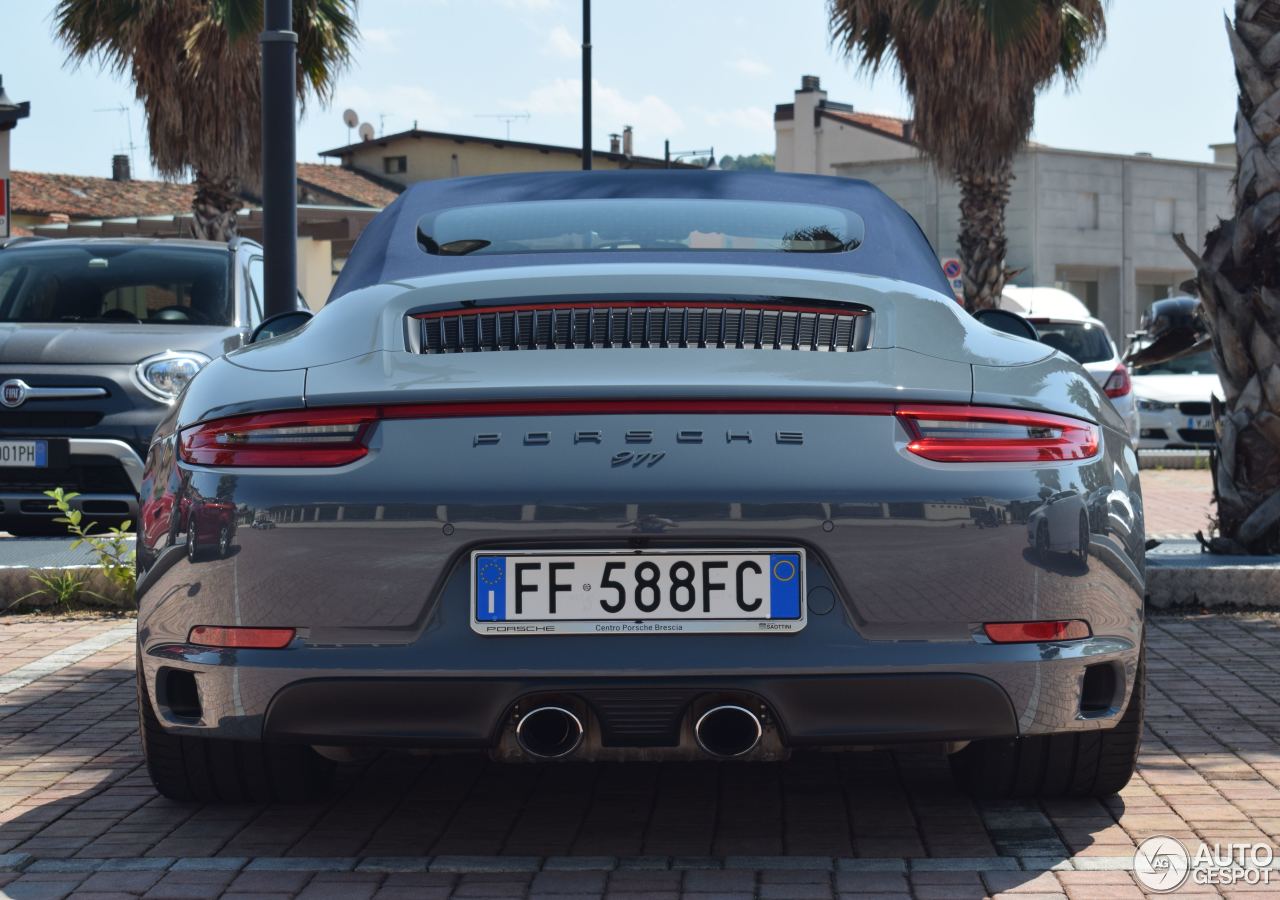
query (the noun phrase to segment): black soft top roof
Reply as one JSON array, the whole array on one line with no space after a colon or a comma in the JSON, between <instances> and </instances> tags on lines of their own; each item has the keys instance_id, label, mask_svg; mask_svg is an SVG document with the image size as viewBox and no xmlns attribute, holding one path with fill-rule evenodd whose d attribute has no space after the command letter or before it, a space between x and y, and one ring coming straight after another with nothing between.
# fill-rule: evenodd
<instances>
[{"instance_id":1,"label":"black soft top roof","mask_svg":"<svg viewBox=\"0 0 1280 900\"><path fill-rule=\"evenodd\" d=\"M864 181L848 178L776 173L671 170L625 171L549 172L435 180L415 183L370 222L357 242L330 295L329 301L369 285L419 276L493 268L545 264L673 261L670 253L659 251L526 253L505 255L432 255L418 246L417 223L423 215L445 209L483 204L591 198L662 198L748 200L821 204L855 211L865 224L865 236L857 250L829 253L798 253L771 251L699 251L696 262L753 263L852 272L903 280L949 295L951 291L935 253L912 217L877 188Z\"/></svg>"}]
</instances>

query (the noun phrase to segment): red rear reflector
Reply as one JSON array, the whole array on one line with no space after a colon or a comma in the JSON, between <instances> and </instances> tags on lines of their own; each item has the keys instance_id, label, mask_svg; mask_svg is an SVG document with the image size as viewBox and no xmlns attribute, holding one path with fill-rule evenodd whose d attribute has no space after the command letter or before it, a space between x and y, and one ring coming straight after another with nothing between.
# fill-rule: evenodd
<instances>
[{"instance_id":1,"label":"red rear reflector","mask_svg":"<svg viewBox=\"0 0 1280 900\"><path fill-rule=\"evenodd\" d=\"M286 647L295 637L295 628L266 628L215 626L196 626L191 629L187 642L194 645L221 648L267 649L278 649Z\"/></svg>"},{"instance_id":2,"label":"red rear reflector","mask_svg":"<svg viewBox=\"0 0 1280 900\"><path fill-rule=\"evenodd\" d=\"M998 623L988 623L982 626L986 635L993 643L1017 643L1062 641L1083 639L1092 636L1088 623L1082 620L1057 620L1055 621L1041 621Z\"/></svg>"},{"instance_id":3,"label":"red rear reflector","mask_svg":"<svg viewBox=\"0 0 1280 900\"><path fill-rule=\"evenodd\" d=\"M1126 396L1130 393L1132 385L1130 375L1126 365L1120 364L1111 374L1104 386L1104 391L1108 397L1115 398Z\"/></svg>"},{"instance_id":4,"label":"red rear reflector","mask_svg":"<svg viewBox=\"0 0 1280 900\"><path fill-rule=\"evenodd\" d=\"M898 407L896 413L911 437L907 450L921 457L940 462L1046 462L1088 459L1098 454L1101 436L1097 427L1084 421L1054 414L999 408L909 404Z\"/></svg>"}]
</instances>

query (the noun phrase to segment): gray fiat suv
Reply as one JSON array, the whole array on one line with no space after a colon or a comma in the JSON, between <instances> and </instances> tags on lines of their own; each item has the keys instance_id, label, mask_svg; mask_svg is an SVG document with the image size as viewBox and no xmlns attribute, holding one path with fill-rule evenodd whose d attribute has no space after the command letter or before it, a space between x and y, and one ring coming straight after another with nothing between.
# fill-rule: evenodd
<instances>
[{"instance_id":1,"label":"gray fiat suv","mask_svg":"<svg viewBox=\"0 0 1280 900\"><path fill-rule=\"evenodd\" d=\"M122 238L118 239L17 239L0 243L0 530L23 535L56 530L44 491L58 486L81 493L73 503L98 522L136 521L143 464L152 432L190 379L211 360L246 343L263 316L263 259L261 246L244 238L225 243L191 240Z\"/></svg>"}]
</instances>

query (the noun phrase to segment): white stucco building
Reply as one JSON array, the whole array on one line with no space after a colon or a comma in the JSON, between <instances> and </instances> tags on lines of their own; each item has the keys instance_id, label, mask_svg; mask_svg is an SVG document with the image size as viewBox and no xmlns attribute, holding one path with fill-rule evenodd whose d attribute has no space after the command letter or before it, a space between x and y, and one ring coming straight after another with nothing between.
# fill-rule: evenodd
<instances>
[{"instance_id":1,"label":"white stucco building","mask_svg":"<svg viewBox=\"0 0 1280 900\"><path fill-rule=\"evenodd\" d=\"M1205 233L1231 212L1230 181L1234 173L1233 145L1215 146L1215 163L1157 159L1146 154L1128 155L1063 150L1032 143L1017 155L1008 214L1009 268L1021 271L1012 280L1019 285L1056 285L1073 292L1107 323L1117 341L1135 328L1142 311L1154 300L1176 292L1178 284L1193 274L1187 261L1170 238L1170 232L1183 232L1192 246L1202 246ZM792 102L775 108L776 160L777 170L861 177L877 185L915 217L942 258L957 256L959 190L951 179L922 158L911 140L911 122L860 112L848 104L829 102L816 77L806 75Z\"/></svg>"}]
</instances>

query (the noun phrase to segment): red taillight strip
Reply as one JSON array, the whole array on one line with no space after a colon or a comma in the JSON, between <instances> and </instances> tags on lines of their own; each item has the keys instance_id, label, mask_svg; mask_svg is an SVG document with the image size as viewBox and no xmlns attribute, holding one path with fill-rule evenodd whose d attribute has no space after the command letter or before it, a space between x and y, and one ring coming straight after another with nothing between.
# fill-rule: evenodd
<instances>
[{"instance_id":1,"label":"red taillight strip","mask_svg":"<svg viewBox=\"0 0 1280 900\"><path fill-rule=\"evenodd\" d=\"M245 466L333 467L354 462L367 454L366 439L370 426L379 419L378 407L335 407L252 414L216 420L183 429L179 436L179 453L184 462L218 466ZM359 429L353 437L342 440L308 442L304 445L289 443L251 445L219 442L220 436L271 428L307 427L326 425L359 425Z\"/></svg>"},{"instance_id":2,"label":"red taillight strip","mask_svg":"<svg viewBox=\"0 0 1280 900\"><path fill-rule=\"evenodd\" d=\"M353 462L368 454L367 437L373 424L381 420L582 415L667 414L896 415L911 438L906 449L920 457L940 462L1045 462L1086 459L1096 455L1101 443L1097 427L1082 420L1053 414L1003 408L937 404L903 404L887 401L710 399L641 399L633 400L571 400L487 401L315 408L244 415L197 424L180 431L179 454L184 462L202 465L252 467L333 467ZM1010 438L983 437L979 430L971 435L930 436L920 424L933 421L1003 425L1051 431L1051 435ZM281 438L279 442L251 443L253 431L325 426L350 425L358 428L340 440Z\"/></svg>"},{"instance_id":3,"label":"red taillight strip","mask_svg":"<svg viewBox=\"0 0 1280 900\"><path fill-rule=\"evenodd\" d=\"M1097 426L1078 419L1053 414L1003 408L905 404L896 408L896 414L912 438L908 445L908 451L932 461L973 463L986 462L1050 462L1088 459L1098 454L1100 447L1100 433ZM920 423L930 421L1002 425L1053 431L1057 436L1031 436L1014 438L984 437L979 433L969 436L929 436Z\"/></svg>"},{"instance_id":4,"label":"red taillight strip","mask_svg":"<svg viewBox=\"0 0 1280 900\"><path fill-rule=\"evenodd\" d=\"M860 317L867 314L865 310L830 307L725 301L647 301L573 300L556 303L538 304L522 304L480 307L468 307L415 313L411 318L428 319L463 317L495 313L594 309L602 312L610 309L633 308L743 309L819 314L854 317Z\"/></svg>"},{"instance_id":5,"label":"red taillight strip","mask_svg":"<svg viewBox=\"0 0 1280 900\"><path fill-rule=\"evenodd\" d=\"M470 403L419 404L381 407L382 419L510 416L651 414L716 413L772 414L892 415L895 404L887 401L816 401L812 400L780 401L740 400L661 399L643 400L482 401Z\"/></svg>"}]
</instances>

